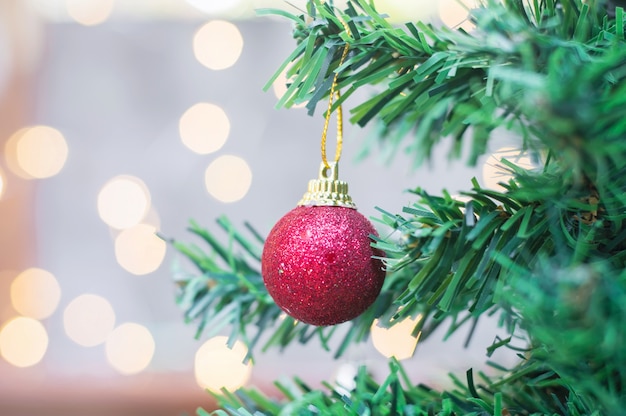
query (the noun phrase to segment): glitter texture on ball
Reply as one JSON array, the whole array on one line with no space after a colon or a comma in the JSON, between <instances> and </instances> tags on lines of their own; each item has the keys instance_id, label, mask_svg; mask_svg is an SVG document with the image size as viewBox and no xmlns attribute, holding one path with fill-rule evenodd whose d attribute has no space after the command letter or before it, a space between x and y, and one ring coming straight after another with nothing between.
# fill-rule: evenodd
<instances>
[{"instance_id":1,"label":"glitter texture on ball","mask_svg":"<svg viewBox=\"0 0 626 416\"><path fill-rule=\"evenodd\" d=\"M370 222L355 209L335 206L298 206L279 220L270 233L266 241L262 257L262 274L268 291L278 306L291 316L305 323L320 326L334 325L353 319L362 313L373 303L380 292L385 276L384 266L379 257L385 256L382 251L371 247L370 233L376 235L376 231Z\"/></svg>"}]
</instances>

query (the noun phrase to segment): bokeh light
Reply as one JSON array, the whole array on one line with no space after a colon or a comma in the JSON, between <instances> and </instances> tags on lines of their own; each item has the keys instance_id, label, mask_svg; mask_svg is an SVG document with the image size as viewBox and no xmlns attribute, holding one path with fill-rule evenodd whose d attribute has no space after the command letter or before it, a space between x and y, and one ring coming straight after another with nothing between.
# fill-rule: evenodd
<instances>
[{"instance_id":1,"label":"bokeh light","mask_svg":"<svg viewBox=\"0 0 626 416\"><path fill-rule=\"evenodd\" d=\"M356 389L356 379L358 372L358 366L353 363L349 362L344 362L335 370L334 378L336 385L335 389L342 394L349 395L351 390Z\"/></svg>"},{"instance_id":2,"label":"bokeh light","mask_svg":"<svg viewBox=\"0 0 626 416\"><path fill-rule=\"evenodd\" d=\"M6 188L6 177L4 172L0 167L0 200L3 196Z\"/></svg>"},{"instance_id":3,"label":"bokeh light","mask_svg":"<svg viewBox=\"0 0 626 416\"><path fill-rule=\"evenodd\" d=\"M26 317L16 317L5 324L0 331L0 355L11 364L17 367L27 367L32 366L40 362L45 355L48 345L48 335L46 330L40 322L34 319Z\"/></svg>"},{"instance_id":4,"label":"bokeh light","mask_svg":"<svg viewBox=\"0 0 626 416\"><path fill-rule=\"evenodd\" d=\"M217 1L197 0L187 0L187 2L195 8L209 15L214 16L230 17L234 18L243 16L248 12L250 0L221 0Z\"/></svg>"},{"instance_id":5,"label":"bokeh light","mask_svg":"<svg viewBox=\"0 0 626 416\"><path fill-rule=\"evenodd\" d=\"M227 115L223 109L215 104L207 103L198 103L187 110L181 117L179 124L179 131L182 142L190 149L196 153L201 154L206 154L214 152L220 149L225 143L229 135L230 129L230 122Z\"/></svg>"},{"instance_id":6,"label":"bokeh light","mask_svg":"<svg viewBox=\"0 0 626 416\"><path fill-rule=\"evenodd\" d=\"M223 155L213 161L207 168L205 172L205 183L208 193L215 198L222 202L234 202L240 200L247 194L252 182L252 172L247 162L243 159L239 157L231 155Z\"/></svg>"},{"instance_id":7,"label":"bokeh light","mask_svg":"<svg viewBox=\"0 0 626 416\"><path fill-rule=\"evenodd\" d=\"M201 64L212 70L221 70L226 69L234 65L241 55L243 48L243 38L237 26L230 22L219 20L214 20L207 23L198 30L195 35L193 41L193 50L195 56Z\"/></svg>"},{"instance_id":8,"label":"bokeh light","mask_svg":"<svg viewBox=\"0 0 626 416\"><path fill-rule=\"evenodd\" d=\"M438 2L439 6L439 15L442 22L448 27L456 29L462 29L469 32L475 28L475 25L469 20L469 10L477 7L477 0L441 0Z\"/></svg>"},{"instance_id":9,"label":"bokeh light","mask_svg":"<svg viewBox=\"0 0 626 416\"><path fill-rule=\"evenodd\" d=\"M154 339L150 331L144 326L134 323L124 323L113 330L106 341L105 348L105 352L108 363L118 372L125 375L129 375L138 373L146 369L152 360L155 350L155 344Z\"/></svg>"},{"instance_id":10,"label":"bokeh light","mask_svg":"<svg viewBox=\"0 0 626 416\"><path fill-rule=\"evenodd\" d=\"M166 243L156 235L156 227L146 224L138 224L138 225L125 229L118 234L115 240L115 254L117 262L126 270L131 273L137 275L144 275L154 272L161 264L165 256L166 250Z\"/></svg>"},{"instance_id":11,"label":"bokeh light","mask_svg":"<svg viewBox=\"0 0 626 416\"><path fill-rule=\"evenodd\" d=\"M59 283L52 273L42 269L36 268L29 268L18 275L13 281L10 288L11 298L11 302L15 310L22 315L36 319L43 319L49 317L56 309L59 303L61 296L61 289Z\"/></svg>"},{"instance_id":12,"label":"bokeh light","mask_svg":"<svg viewBox=\"0 0 626 416\"><path fill-rule=\"evenodd\" d=\"M115 324L115 314L113 308L107 300L100 296L92 294L83 294L71 301L65 309L63 318L64 328L67 336L79 345L87 347L99 345L105 341L113 329Z\"/></svg>"},{"instance_id":13,"label":"bokeh light","mask_svg":"<svg viewBox=\"0 0 626 416\"><path fill-rule=\"evenodd\" d=\"M56 175L64 167L68 154L68 147L64 137L58 130L48 126L36 126L21 129L12 135L7 141L5 145L5 156L8 168L14 173L19 176L26 179L41 178L46 178Z\"/></svg>"},{"instance_id":14,"label":"bokeh light","mask_svg":"<svg viewBox=\"0 0 626 416\"><path fill-rule=\"evenodd\" d=\"M33 179L33 177L23 170L18 163L17 152L17 145L21 138L30 128L22 128L13 133L6 141L4 147L4 154L6 163L9 170L14 174L22 178L27 179Z\"/></svg>"},{"instance_id":15,"label":"bokeh light","mask_svg":"<svg viewBox=\"0 0 626 416\"><path fill-rule=\"evenodd\" d=\"M67 159L68 153L68 147L64 137L58 130L47 126L36 126L26 130L17 143L17 161L21 168L28 174L35 178L46 178L56 175L63 167Z\"/></svg>"},{"instance_id":16,"label":"bokeh light","mask_svg":"<svg viewBox=\"0 0 626 416\"><path fill-rule=\"evenodd\" d=\"M195 375L197 382L201 387L218 393L222 387L232 391L244 385L249 379L252 369L252 363L243 364L243 361L247 353L247 347L239 341L236 342L232 349L228 349L227 342L228 338L224 336L217 336L206 341L198 350L195 356Z\"/></svg>"},{"instance_id":17,"label":"bokeh light","mask_svg":"<svg viewBox=\"0 0 626 416\"><path fill-rule=\"evenodd\" d=\"M100 24L106 21L110 16L113 10L115 4L115 0L65 0L66 8L68 14L76 22L86 26L91 26Z\"/></svg>"},{"instance_id":18,"label":"bokeh light","mask_svg":"<svg viewBox=\"0 0 626 416\"><path fill-rule=\"evenodd\" d=\"M437 1L427 0L413 0L409 1L405 0L376 0L375 2L376 10L381 14L387 15L390 22L397 23L412 22L428 20L429 17L436 11Z\"/></svg>"},{"instance_id":19,"label":"bokeh light","mask_svg":"<svg viewBox=\"0 0 626 416\"><path fill-rule=\"evenodd\" d=\"M121 175L112 179L105 184L98 195L97 206L100 217L105 223L114 228L119 229L123 229L131 227L138 224L146 215L150 207L151 199L149 190L141 180L133 176Z\"/></svg>"},{"instance_id":20,"label":"bokeh light","mask_svg":"<svg viewBox=\"0 0 626 416\"><path fill-rule=\"evenodd\" d=\"M19 273L19 270L4 269L0 269L0 282L5 290L0 291L0 326L5 322L19 314L17 312L13 307L10 297L10 284Z\"/></svg>"},{"instance_id":21,"label":"bokeh light","mask_svg":"<svg viewBox=\"0 0 626 416\"><path fill-rule=\"evenodd\" d=\"M281 72L272 85L273 91L275 96L279 99L285 94L288 88L288 83L289 81L287 75L287 68ZM290 108L302 108L306 106L306 102L302 102L304 103L295 104Z\"/></svg>"},{"instance_id":22,"label":"bokeh light","mask_svg":"<svg viewBox=\"0 0 626 416\"><path fill-rule=\"evenodd\" d=\"M505 159L524 169L530 170L538 167L533 162L529 154L522 151L518 148L508 146L500 148L487 158L482 168L482 186L486 188L501 191L505 189L498 183L506 183L514 177L511 172L502 164L501 160Z\"/></svg>"},{"instance_id":23,"label":"bokeh light","mask_svg":"<svg viewBox=\"0 0 626 416\"><path fill-rule=\"evenodd\" d=\"M153 205L152 205L143 219L141 223L146 224L153 226L158 231L161 227L161 219L159 214Z\"/></svg>"},{"instance_id":24,"label":"bokeh light","mask_svg":"<svg viewBox=\"0 0 626 416\"><path fill-rule=\"evenodd\" d=\"M407 318L389 328L383 328L378 325L378 320L375 320L371 328L371 336L374 347L384 356L389 358L394 357L399 360L403 360L412 357L419 339L420 333L414 338L411 334L417 323L423 318L420 314L416 319Z\"/></svg>"}]
</instances>

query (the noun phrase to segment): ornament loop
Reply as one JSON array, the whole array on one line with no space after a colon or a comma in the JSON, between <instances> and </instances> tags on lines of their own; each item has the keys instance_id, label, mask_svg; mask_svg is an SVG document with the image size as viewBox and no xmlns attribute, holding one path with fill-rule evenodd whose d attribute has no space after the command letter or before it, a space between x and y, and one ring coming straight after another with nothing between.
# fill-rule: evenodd
<instances>
[{"instance_id":1,"label":"ornament loop","mask_svg":"<svg viewBox=\"0 0 626 416\"><path fill-rule=\"evenodd\" d=\"M342 96L338 87L339 67L335 71L329 94L328 108L326 112L321 141L321 155L323 164L326 168L330 168L330 164L327 159L326 144L330 119L332 112L333 102L336 97L338 103ZM335 162L339 161L341 157L343 138L343 114L341 104L339 104L336 110L337 112L337 141L335 155ZM344 46L338 66L341 67L347 57L350 45L347 41ZM340 17L340 21L349 37L352 35L347 24Z\"/></svg>"},{"instance_id":2,"label":"ornament loop","mask_svg":"<svg viewBox=\"0 0 626 416\"><path fill-rule=\"evenodd\" d=\"M300 206L338 206L356 209L355 205L348 193L348 186L347 182L338 180L338 162L330 162L327 167L323 161L320 165L319 175L318 179L310 180L308 186L308 190L298 204Z\"/></svg>"}]
</instances>

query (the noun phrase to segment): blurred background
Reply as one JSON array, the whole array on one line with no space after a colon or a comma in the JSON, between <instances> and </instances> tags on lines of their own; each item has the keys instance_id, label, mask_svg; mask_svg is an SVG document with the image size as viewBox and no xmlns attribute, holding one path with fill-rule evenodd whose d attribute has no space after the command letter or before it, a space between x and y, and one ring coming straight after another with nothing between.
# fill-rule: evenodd
<instances>
[{"instance_id":1,"label":"blurred background","mask_svg":"<svg viewBox=\"0 0 626 416\"><path fill-rule=\"evenodd\" d=\"M194 414L196 407L213 408L210 396L202 390L253 384L270 391L273 379L298 375L315 387L322 379L348 383L358 364L366 363L384 376L389 355L405 358L415 382L444 383L448 373L483 364L485 347L494 340L495 325L481 325L469 349L463 349L464 335L443 344L434 338L419 344L415 356L409 359L417 341L409 336L410 323L387 330L376 329L369 343L354 347L338 362L316 344L257 354L254 366L240 364L246 348L225 349L224 337L194 339L195 325L186 325L176 304L171 266L180 257L154 233L184 241L194 240L185 230L190 218L209 228L224 213L237 225L249 220L263 236L302 197L309 179L317 178L323 107L311 118L304 109L275 110L277 98L285 88L281 77L267 93L261 89L294 47L290 24L283 19L255 17L254 9L277 6L297 14L306 1L247 0L0 0L0 415L165 415ZM444 145L430 164L416 171L402 154L387 163L376 151L361 161L357 157L369 132L347 126L340 177L350 183L350 193L365 216L376 216L375 205L395 213L414 200L405 190L419 186L437 194L445 187L452 193L469 188L474 175L488 187L503 179L493 173L493 158L475 170L448 160ZM471 29L465 19L467 11L454 0L376 0L377 7L396 21L423 20Z\"/></svg>"}]
</instances>

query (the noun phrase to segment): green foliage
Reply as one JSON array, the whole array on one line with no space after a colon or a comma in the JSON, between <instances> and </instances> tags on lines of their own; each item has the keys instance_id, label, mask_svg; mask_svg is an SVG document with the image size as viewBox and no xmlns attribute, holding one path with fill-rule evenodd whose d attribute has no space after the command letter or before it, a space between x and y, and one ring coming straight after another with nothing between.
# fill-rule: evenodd
<instances>
[{"instance_id":1,"label":"green foliage","mask_svg":"<svg viewBox=\"0 0 626 416\"><path fill-rule=\"evenodd\" d=\"M527 279L517 279L505 295L518 316L519 321L536 347L532 350L532 358L551 368L570 389L570 397L575 394L587 402L590 409L602 409L604 415L623 414L624 405L623 388L626 379L626 358L624 352L624 342L626 338L626 329L623 324L625 318L626 274L623 267L616 268L607 261L600 261L587 264L569 265L564 258L553 258L540 262Z\"/></svg>"},{"instance_id":2,"label":"green foliage","mask_svg":"<svg viewBox=\"0 0 626 416\"><path fill-rule=\"evenodd\" d=\"M622 329L626 284L624 277L614 280L615 269L623 270L624 245L614 244L614 238L598 220L585 226L583 220L599 207L582 202L587 188L572 190L557 198L556 191L564 189L564 184L546 174L518 172L518 182L511 181L503 193L482 189L475 183L465 204L447 195L434 197L418 189L419 202L405 209L402 216L384 212L380 221L397 231L375 244L388 252L390 272L382 294L372 308L349 324L349 329L343 332L336 327L318 328L295 322L289 316L281 321L280 312L266 292L258 268L259 251L223 218L217 221L227 232L230 240L224 246L206 231L193 224L191 230L209 244L209 253L175 242L176 247L193 260L201 275L178 274L182 290L179 300L186 309L188 319L200 318L199 332L208 327L212 333L230 324L233 340L240 336L252 349L263 333L270 332L265 349L275 345L284 348L296 339L303 343L317 338L327 350L332 349L331 338L342 336L335 353L339 357L353 342L366 340L373 320L378 317L384 325L392 325L408 316L422 315L413 332L425 338L442 323L450 321L449 335L468 321L478 319L485 312L504 311L511 337L494 343L489 352L509 345L512 338L520 335L519 326L529 335L522 339L530 344L521 364L514 369L503 369L503 378L492 380L481 374L487 396L480 398L482 408L493 406L497 392L501 404L518 409L536 409L537 414L549 414L554 405L577 410L581 415L596 409L614 409L625 404L609 392L621 384L626 365L621 350L626 334ZM287 406L284 414L313 405L322 412L341 405L355 414L369 414L351 406L382 389L358 390L345 397L300 387L304 392L296 399L287 395L288 404L273 402L272 406ZM403 400L415 415L451 403L455 412L470 412L467 402L476 403L477 397L460 393L429 391L424 398L411 390L424 394L425 387L406 385ZM247 395L243 403L272 414L261 395L243 389L234 396ZM601 280L599 271L591 272L581 265L601 258L611 259L599 264L613 268ZM536 187L541 180L547 180L542 192L531 193L531 189L523 186ZM582 398L568 394L570 386L577 386L576 392L587 392ZM230 402L226 402L232 414L247 414ZM602 356L589 346L602 344ZM547 389L559 390L560 397L545 393ZM257 328L253 338L246 333L250 326ZM373 404L367 403L373 414L380 414ZM596 368L604 368L607 374L596 374ZM386 392L391 382L382 384ZM582 327L578 319L588 322ZM528 387L523 391L517 383Z\"/></svg>"},{"instance_id":3,"label":"green foliage","mask_svg":"<svg viewBox=\"0 0 626 416\"><path fill-rule=\"evenodd\" d=\"M197 338L209 326L208 336L217 334L227 325L231 325L231 333L228 343L231 347L240 336L249 345L254 346L265 328L276 320L280 314L280 310L273 302L266 290L259 272L250 262L260 260L260 245L263 241L253 229L248 226L255 240L253 243L245 239L226 218L219 218L218 223L228 234L230 243L226 246L222 245L215 236L192 221L189 230L204 241L210 249L209 254L196 245L187 245L174 240L170 243L196 266L198 274L187 272L177 264L174 271L174 278L181 289L177 301L185 311L185 320L189 322L198 320ZM257 326L258 330L254 336L249 335L249 325ZM235 243L242 253L233 252Z\"/></svg>"},{"instance_id":4,"label":"green foliage","mask_svg":"<svg viewBox=\"0 0 626 416\"><path fill-rule=\"evenodd\" d=\"M344 13L319 0L315 0L311 17L290 15L296 26L295 34L300 43L278 72L286 67L291 77L289 89L276 106L288 106L305 101L311 113L318 101L328 95L334 72L338 72L344 98L335 104L335 108L359 89L367 87L372 96L352 109L351 121L362 126L376 118L385 126L380 136L386 146L397 147L402 140L410 139L407 149L419 163L430 155L432 149L444 136L454 139L453 155L459 156L464 135L471 130L472 142L469 162L473 164L485 151L489 136L497 128L514 129L522 135L527 146L546 147L556 152L554 156L570 167L592 173L600 159L614 159L616 166L623 166L624 149L618 144L626 131L626 99L623 10L618 8L615 13L617 20L608 17L605 1L592 2L547 0L527 2L519 0L487 1L471 13L477 28L472 33L410 22L403 28L395 27L378 15L369 2L362 0L350 2ZM350 53L344 63L339 67L340 53L346 41L350 44ZM347 22L351 33L345 31L341 21Z\"/></svg>"},{"instance_id":5,"label":"green foliage","mask_svg":"<svg viewBox=\"0 0 626 416\"><path fill-rule=\"evenodd\" d=\"M369 310L351 322L347 331L338 326L318 327L307 325L284 314L275 304L267 292L260 271L261 246L263 239L246 223L249 236L237 231L227 218L222 217L217 220L218 225L227 233L226 243L222 243L220 238L194 222L190 224L189 231L202 240L206 247L202 248L195 244L188 244L172 240L172 245L194 265L196 271L189 271L180 264L175 264L174 277L180 289L177 302L184 311L186 322L196 322L198 326L196 337L214 335L230 326L229 346L240 338L250 349L247 358L251 358L261 338L265 339L262 350L277 347L284 348L294 341L302 343L318 340L323 348L328 351L335 349L335 357L341 356L352 342L360 342L366 340L375 317L390 304L395 294L389 289L384 289L379 298ZM338 345L330 345L330 339L342 337ZM386 286L390 286L394 279L389 279Z\"/></svg>"},{"instance_id":6,"label":"green foliage","mask_svg":"<svg viewBox=\"0 0 626 416\"><path fill-rule=\"evenodd\" d=\"M248 238L222 217L217 222L227 235L226 242L192 222L190 230L207 244L208 250L178 242L172 244L197 267L191 274L179 266L176 275L181 289L179 299L188 321L198 321L198 336L231 327L230 343L240 338L255 352L260 339L265 339L262 350L315 340L338 358L352 343L366 341L375 318L385 327L419 315L413 334L424 339L441 325L448 325L447 336L466 324L472 328L482 316L498 314L507 333L487 350L488 357L500 347L518 351L521 362L513 368L498 367L502 374L492 378L469 371L464 382L453 376L454 387L446 392L410 383L399 363L391 361L389 377L379 383L361 368L350 391L326 383L325 391L310 388L300 379L275 384L285 398L274 400L251 388L216 395L224 408L215 415L316 414L383 415L621 415L626 407L626 355L623 347L626 343L626 228L626 62L623 9L608 1L552 0L487 0L471 14L477 29L470 33L418 23L392 27L366 0L350 1L345 11L336 10L329 1L309 0L307 16L271 11L294 21L297 46L276 74L287 68L291 81L279 107L307 101L310 112L328 95L335 71L343 94L335 108L365 86L372 95L352 108L351 121L362 126L375 119L380 124L381 142L391 154L404 145L419 164L445 136L453 139L452 156L460 156L463 142L472 141L468 162L473 163L484 153L491 135L502 128L519 132L522 146L536 153L544 166L531 172L504 160L501 167L514 175L501 192L483 189L474 181L463 202L448 195L434 196L417 187L413 192L417 201L396 215L381 208L379 222L390 231L373 243L387 253L388 276L378 301L361 316L343 326L314 328L283 316L263 286L259 263L263 238L247 225ZM339 59L346 41L351 51L340 66Z\"/></svg>"},{"instance_id":7,"label":"green foliage","mask_svg":"<svg viewBox=\"0 0 626 416\"><path fill-rule=\"evenodd\" d=\"M379 415L452 416L456 415L473 416L495 416L519 414L555 414L550 410L557 406L564 406L561 401L566 390L562 381L554 377L554 373L547 371L538 363L525 363L512 375L496 382L481 372L476 378L472 370L467 371L464 381L451 374L455 386L448 391L441 392L422 384L413 384L400 363L392 359L389 364L390 371L386 379L379 383L369 374L364 366L360 367L354 379L354 385L349 390L343 386L324 383L325 391L313 389L300 379L281 381L274 383L289 404L270 398L253 388L243 388L234 393L213 394L223 410L214 411L213 416L264 416L275 415L282 416L318 414L327 415L348 415L352 416ZM598 415L589 411L582 401L575 397L567 404L567 414L573 416Z\"/></svg>"}]
</instances>

